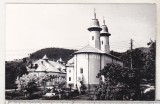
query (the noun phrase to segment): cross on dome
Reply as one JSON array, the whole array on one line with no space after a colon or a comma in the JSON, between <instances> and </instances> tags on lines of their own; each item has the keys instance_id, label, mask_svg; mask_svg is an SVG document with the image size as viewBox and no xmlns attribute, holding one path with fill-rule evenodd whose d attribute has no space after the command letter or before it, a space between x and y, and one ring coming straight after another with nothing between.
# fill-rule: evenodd
<instances>
[{"instance_id":1,"label":"cross on dome","mask_svg":"<svg viewBox=\"0 0 160 104\"><path fill-rule=\"evenodd\" d=\"M96 9L94 7L94 17L96 20Z\"/></svg>"},{"instance_id":2,"label":"cross on dome","mask_svg":"<svg viewBox=\"0 0 160 104\"><path fill-rule=\"evenodd\" d=\"M104 20L105 17L103 15L103 23L105 26L105 18Z\"/></svg>"}]
</instances>

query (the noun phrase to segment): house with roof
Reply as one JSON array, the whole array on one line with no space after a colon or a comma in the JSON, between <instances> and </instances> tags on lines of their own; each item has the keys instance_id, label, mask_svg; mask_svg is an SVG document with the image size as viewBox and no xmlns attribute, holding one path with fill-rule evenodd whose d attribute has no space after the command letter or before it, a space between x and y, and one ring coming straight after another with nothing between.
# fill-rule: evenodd
<instances>
[{"instance_id":1,"label":"house with roof","mask_svg":"<svg viewBox=\"0 0 160 104\"><path fill-rule=\"evenodd\" d=\"M70 85L71 85L76 88L80 83L80 82L84 82L83 83L88 89L94 86L95 85L99 84L99 79L97 78L96 77L98 73L102 70L107 63L117 63L123 66L123 61L120 59L110 54L109 36L112 35L108 32L108 28L105 23L105 20L103 20L103 25L100 27L98 19L96 17L96 13L94 13L94 17L91 21L91 25L88 29L89 33L89 44L84 47L73 54L74 55L73 58L68 61L66 65L67 73L67 84Z\"/></svg>"},{"instance_id":2,"label":"house with roof","mask_svg":"<svg viewBox=\"0 0 160 104\"><path fill-rule=\"evenodd\" d=\"M29 73L30 74L34 74L38 76L47 74L47 75L51 76L55 76L60 77L58 76L66 77L66 71L65 64L63 64L63 61L60 57L60 59L56 61L50 60L49 59L46 54L45 56L44 54L44 57L43 58L36 61L32 63L28 66L27 65L27 70Z\"/></svg>"}]
</instances>

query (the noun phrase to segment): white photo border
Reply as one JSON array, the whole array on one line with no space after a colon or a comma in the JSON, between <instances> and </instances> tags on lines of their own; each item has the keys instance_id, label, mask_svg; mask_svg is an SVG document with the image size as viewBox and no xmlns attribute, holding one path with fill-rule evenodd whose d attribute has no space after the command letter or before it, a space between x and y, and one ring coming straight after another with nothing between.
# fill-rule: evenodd
<instances>
[{"instance_id":1,"label":"white photo border","mask_svg":"<svg viewBox=\"0 0 160 104\"><path fill-rule=\"evenodd\" d=\"M156 4L157 17L156 40L156 75L156 99L155 103L160 101L160 63L160 41L157 40L160 40L160 1L158 0L106 0L108 1L104 0L1 0L0 3L0 71L1 69L0 76L0 80L1 84L0 89L0 104L4 104L6 102L5 99L5 4L44 4L48 3L47 4L51 3L55 4L59 4L64 3L62 4L68 3L66 4L74 3L76 4L81 3L79 4L86 3L95 3L93 4L100 3L152 3ZM121 102L121 100L119 103L130 103L127 101L128 102L123 101ZM106 102L110 103L113 101L106 101ZM87 101L82 102L85 103L87 103ZM62 102L60 101L60 103L64 103ZM105 101L101 102L104 103ZM146 102L148 101L143 101ZM74 100L73 102L75 102ZM115 102L114 100L113 102ZM132 100L131 102L133 102ZM81 101L80 102L81 104Z\"/></svg>"}]
</instances>

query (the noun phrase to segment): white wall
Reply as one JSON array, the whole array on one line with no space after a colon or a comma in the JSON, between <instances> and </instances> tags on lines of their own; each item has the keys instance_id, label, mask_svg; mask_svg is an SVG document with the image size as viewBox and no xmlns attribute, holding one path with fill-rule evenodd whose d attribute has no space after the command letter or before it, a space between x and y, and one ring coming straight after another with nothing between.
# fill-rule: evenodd
<instances>
[{"instance_id":1,"label":"white wall","mask_svg":"<svg viewBox=\"0 0 160 104\"><path fill-rule=\"evenodd\" d=\"M83 75L84 83L88 83L88 54L86 53L82 54L78 54L76 55L77 57L77 62L76 60L77 64L77 68L76 66L77 71L76 75L78 76L76 77L77 79L78 82L78 78L82 76ZM83 70L83 74L81 74L80 71L81 67Z\"/></svg>"},{"instance_id":2,"label":"white wall","mask_svg":"<svg viewBox=\"0 0 160 104\"><path fill-rule=\"evenodd\" d=\"M75 81L78 81L78 77L81 77L83 75L84 80L84 84L97 84L99 83L99 79L97 78L96 77L100 70L100 56L99 54L87 53L81 53L83 54L79 54L75 55L75 59L74 76L75 77L74 81L74 85L76 85L77 82ZM80 69L83 68L83 74L80 73Z\"/></svg>"},{"instance_id":3,"label":"white wall","mask_svg":"<svg viewBox=\"0 0 160 104\"><path fill-rule=\"evenodd\" d=\"M101 69L105 68L103 67L107 65L105 64L112 63L112 57L104 55L102 55L101 58Z\"/></svg>"},{"instance_id":4,"label":"white wall","mask_svg":"<svg viewBox=\"0 0 160 104\"><path fill-rule=\"evenodd\" d=\"M100 43L101 47L100 45L102 51L107 52L105 53L110 53L109 40L109 36L100 36ZM103 45L102 43L103 41Z\"/></svg>"},{"instance_id":5,"label":"white wall","mask_svg":"<svg viewBox=\"0 0 160 104\"><path fill-rule=\"evenodd\" d=\"M100 49L100 32L98 31L90 31L89 40L89 45L95 48ZM92 40L92 35L94 38L94 40Z\"/></svg>"},{"instance_id":6,"label":"white wall","mask_svg":"<svg viewBox=\"0 0 160 104\"><path fill-rule=\"evenodd\" d=\"M74 78L74 67L72 66L68 66L66 67L67 71L67 78L66 81L67 79L67 84L73 84ZM69 77L71 77L71 81L69 81Z\"/></svg>"},{"instance_id":7,"label":"white wall","mask_svg":"<svg viewBox=\"0 0 160 104\"><path fill-rule=\"evenodd\" d=\"M97 75L100 71L100 66L101 68L100 63L101 63L100 60L100 55L98 54L89 54L89 84L99 84L99 79L95 77L97 76Z\"/></svg>"},{"instance_id":8,"label":"white wall","mask_svg":"<svg viewBox=\"0 0 160 104\"><path fill-rule=\"evenodd\" d=\"M74 71L72 75L68 75L67 77L67 81L69 76L73 76L74 80L73 82L75 86L76 85L79 78L79 77L83 76L84 82L84 84L99 84L99 80L100 79L96 78L97 74L101 71L99 70L102 69L107 65L105 64L114 62L116 63L120 63L121 65L124 64L120 61L115 60L117 59L112 59L112 57L111 56L103 55L92 53L81 53L74 55ZM83 74L80 73L80 69L82 68L83 70ZM67 70L68 72L68 69Z\"/></svg>"}]
</instances>

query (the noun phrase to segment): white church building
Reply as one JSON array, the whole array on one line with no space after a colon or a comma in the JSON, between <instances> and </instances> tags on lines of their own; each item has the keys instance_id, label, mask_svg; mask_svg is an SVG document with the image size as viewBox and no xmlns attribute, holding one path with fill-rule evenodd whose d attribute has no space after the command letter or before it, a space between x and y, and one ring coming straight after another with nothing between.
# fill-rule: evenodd
<instances>
[{"instance_id":1,"label":"white church building","mask_svg":"<svg viewBox=\"0 0 160 104\"><path fill-rule=\"evenodd\" d=\"M99 79L97 78L96 77L98 73L102 70L107 63L117 63L123 66L123 61L116 57L110 54L109 36L112 35L108 32L108 28L105 24L105 20L103 20L103 25L100 27L98 19L96 17L96 13L94 13L94 19L92 19L91 24L92 25L88 28L89 34L89 44L81 49L74 53L74 57L68 61L66 65L67 75L67 82L68 86L69 84L75 87L79 84L80 81L83 81L87 88L90 87L91 89L92 85L96 85L99 84Z\"/></svg>"}]
</instances>

